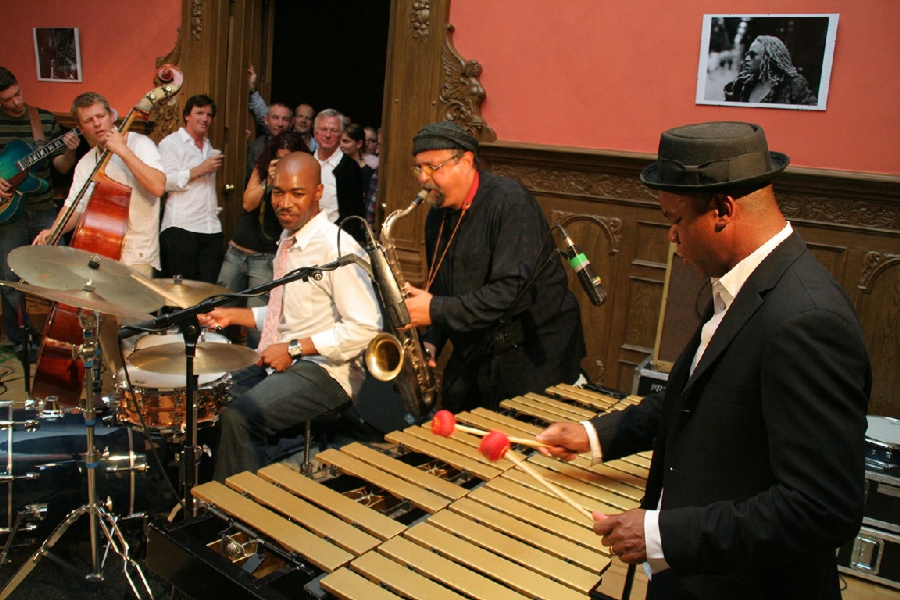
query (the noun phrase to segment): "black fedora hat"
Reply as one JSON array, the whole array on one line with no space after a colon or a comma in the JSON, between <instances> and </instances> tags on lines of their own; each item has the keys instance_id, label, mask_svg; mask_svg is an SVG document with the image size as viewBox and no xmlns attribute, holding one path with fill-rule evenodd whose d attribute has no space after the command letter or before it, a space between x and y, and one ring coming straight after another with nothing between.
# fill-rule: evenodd
<instances>
[{"instance_id":1,"label":"black fedora hat","mask_svg":"<svg viewBox=\"0 0 900 600\"><path fill-rule=\"evenodd\" d=\"M668 130L661 135L657 161L643 170L639 178L646 186L654 189L674 192L715 191L732 188L767 184L788 165L790 158L784 154L769 151L764 130L758 125L740 122L709 122L682 126Z\"/></svg>"}]
</instances>

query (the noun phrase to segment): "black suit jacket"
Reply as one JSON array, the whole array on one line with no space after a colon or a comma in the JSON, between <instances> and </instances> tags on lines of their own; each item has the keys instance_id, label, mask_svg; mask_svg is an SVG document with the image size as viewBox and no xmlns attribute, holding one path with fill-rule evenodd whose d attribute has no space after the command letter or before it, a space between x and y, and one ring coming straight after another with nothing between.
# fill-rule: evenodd
<instances>
[{"instance_id":1,"label":"black suit jacket","mask_svg":"<svg viewBox=\"0 0 900 600\"><path fill-rule=\"evenodd\" d=\"M777 247L748 278L716 331L693 374L688 370L699 343L699 330L672 368L664 397L650 396L635 407L594 420L605 458L611 459L651 447L654 451L643 507L656 509L662 494L659 522L663 552L677 579L675 584L699 598L840 598L834 549L855 536L861 524L864 499L864 463L867 402L871 387L871 370L861 329L848 297L795 233ZM711 304L703 321L712 315Z\"/></svg>"}]
</instances>

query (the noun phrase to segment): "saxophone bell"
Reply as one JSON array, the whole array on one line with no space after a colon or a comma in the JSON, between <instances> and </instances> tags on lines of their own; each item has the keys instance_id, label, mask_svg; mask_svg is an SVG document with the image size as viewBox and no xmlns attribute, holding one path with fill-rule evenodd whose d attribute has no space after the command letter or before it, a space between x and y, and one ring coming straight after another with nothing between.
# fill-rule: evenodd
<instances>
[{"instance_id":1,"label":"saxophone bell","mask_svg":"<svg viewBox=\"0 0 900 600\"><path fill-rule=\"evenodd\" d=\"M393 381L402 371L405 359L402 345L396 337L388 333L384 332L379 334L370 341L366 350L365 361L370 374L381 382Z\"/></svg>"}]
</instances>

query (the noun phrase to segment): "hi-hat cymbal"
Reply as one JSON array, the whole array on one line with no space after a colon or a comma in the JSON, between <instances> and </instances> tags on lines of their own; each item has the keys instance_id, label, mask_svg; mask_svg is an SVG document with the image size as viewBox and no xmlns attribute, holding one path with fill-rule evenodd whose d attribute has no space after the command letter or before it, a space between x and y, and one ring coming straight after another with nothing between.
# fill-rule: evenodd
<instances>
[{"instance_id":1,"label":"hi-hat cymbal","mask_svg":"<svg viewBox=\"0 0 900 600\"><path fill-rule=\"evenodd\" d=\"M134 310L144 313L156 311L164 305L163 297L141 282L141 275L126 265L107 257L98 256L84 250L63 246L48 246L41 245L16 248L8 256L9 267L31 285L60 290L80 290L89 282L95 292L106 301L126 303Z\"/></svg>"},{"instance_id":2,"label":"hi-hat cymbal","mask_svg":"<svg viewBox=\"0 0 900 600\"><path fill-rule=\"evenodd\" d=\"M88 310L146 321L152 319L152 315L124 306L107 301L97 293L83 290L60 290L19 283L7 282L0 282L1 285L13 288L26 293L39 296L52 301Z\"/></svg>"},{"instance_id":3,"label":"hi-hat cymbal","mask_svg":"<svg viewBox=\"0 0 900 600\"><path fill-rule=\"evenodd\" d=\"M200 375L232 371L256 364L260 357L256 351L243 346L210 342L197 342L193 368L194 373ZM181 343L170 343L136 350L126 359L128 364L146 371L163 374L185 374L185 345Z\"/></svg>"},{"instance_id":4,"label":"hi-hat cymbal","mask_svg":"<svg viewBox=\"0 0 900 600\"><path fill-rule=\"evenodd\" d=\"M186 308L213 296L231 293L228 289L222 286L199 281L178 278L154 279L153 283L165 291L165 301L167 305L182 308Z\"/></svg>"}]
</instances>

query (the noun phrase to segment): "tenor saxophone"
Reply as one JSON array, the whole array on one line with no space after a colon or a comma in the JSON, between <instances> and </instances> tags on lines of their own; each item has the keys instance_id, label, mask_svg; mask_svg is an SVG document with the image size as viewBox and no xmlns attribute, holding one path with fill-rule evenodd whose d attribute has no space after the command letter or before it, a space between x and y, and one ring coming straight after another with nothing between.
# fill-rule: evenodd
<instances>
[{"instance_id":1,"label":"tenor saxophone","mask_svg":"<svg viewBox=\"0 0 900 600\"><path fill-rule=\"evenodd\" d=\"M391 327L392 333L380 333L368 345L366 352L366 364L371 374L380 381L394 381L409 413L417 418L424 416L433 408L440 395L440 389L435 373L428 365L416 328L402 329ZM395 222L411 213L423 200L426 194L424 190L406 208L394 211L385 219L380 236L380 244L376 243L370 228L367 232L370 243L383 252L391 272L385 276L392 276L401 291L405 288L405 280L396 255L395 245L391 230ZM388 282L375 281L379 288L384 288Z\"/></svg>"}]
</instances>

